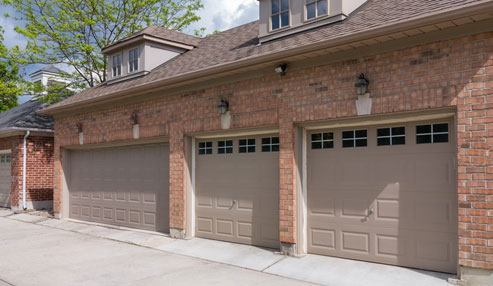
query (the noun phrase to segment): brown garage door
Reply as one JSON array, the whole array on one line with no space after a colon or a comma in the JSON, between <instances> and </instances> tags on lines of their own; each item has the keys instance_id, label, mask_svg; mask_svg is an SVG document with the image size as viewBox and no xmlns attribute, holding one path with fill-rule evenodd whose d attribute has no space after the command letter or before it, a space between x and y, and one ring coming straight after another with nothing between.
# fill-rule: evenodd
<instances>
[{"instance_id":1,"label":"brown garage door","mask_svg":"<svg viewBox=\"0 0 493 286\"><path fill-rule=\"evenodd\" d=\"M278 226L279 216L279 143L277 135L265 136L253 136L245 138L233 138L197 141L196 160L196 235L201 237L274 248L279 248L279 230Z\"/></svg>"},{"instance_id":2,"label":"brown garage door","mask_svg":"<svg viewBox=\"0 0 493 286\"><path fill-rule=\"evenodd\" d=\"M11 159L10 154L1 154L0 157L0 207L10 208L11 178Z\"/></svg>"},{"instance_id":3,"label":"brown garage door","mask_svg":"<svg viewBox=\"0 0 493 286\"><path fill-rule=\"evenodd\" d=\"M70 151L68 180L70 199L70 218L115 225L164 232L169 232L169 190L169 163L169 149L167 145L160 144L156 145L149 145L76 151Z\"/></svg>"},{"instance_id":4,"label":"brown garage door","mask_svg":"<svg viewBox=\"0 0 493 286\"><path fill-rule=\"evenodd\" d=\"M308 180L308 252L313 253L454 273L457 261L457 212L455 154L455 139L451 121L398 124L387 126L354 128L316 131L308 134L307 168Z\"/></svg>"}]
</instances>

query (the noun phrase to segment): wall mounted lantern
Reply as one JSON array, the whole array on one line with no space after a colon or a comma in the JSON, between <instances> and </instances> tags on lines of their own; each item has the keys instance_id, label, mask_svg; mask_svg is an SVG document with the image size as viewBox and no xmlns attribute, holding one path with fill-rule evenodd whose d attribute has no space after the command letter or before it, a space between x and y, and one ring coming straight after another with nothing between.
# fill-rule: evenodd
<instances>
[{"instance_id":1,"label":"wall mounted lantern","mask_svg":"<svg viewBox=\"0 0 493 286\"><path fill-rule=\"evenodd\" d=\"M228 112L229 106L229 102L227 100L223 99L221 99L221 101L219 105L218 106L219 113L222 115L226 114L227 110Z\"/></svg>"},{"instance_id":2,"label":"wall mounted lantern","mask_svg":"<svg viewBox=\"0 0 493 286\"><path fill-rule=\"evenodd\" d=\"M132 114L130 118L130 122L132 126L137 125L138 123L138 116L136 112L132 113Z\"/></svg>"},{"instance_id":3,"label":"wall mounted lantern","mask_svg":"<svg viewBox=\"0 0 493 286\"><path fill-rule=\"evenodd\" d=\"M275 70L275 72L281 75L281 76L285 76L286 75L287 65L288 64L282 64L278 66Z\"/></svg>"},{"instance_id":4,"label":"wall mounted lantern","mask_svg":"<svg viewBox=\"0 0 493 286\"><path fill-rule=\"evenodd\" d=\"M359 76L357 81L355 85L357 95L364 95L367 93L369 84L369 80L365 77L364 73L361 73Z\"/></svg>"},{"instance_id":5,"label":"wall mounted lantern","mask_svg":"<svg viewBox=\"0 0 493 286\"><path fill-rule=\"evenodd\" d=\"M75 130L77 133L81 133L83 132L82 123L78 122L77 124L76 122Z\"/></svg>"}]
</instances>

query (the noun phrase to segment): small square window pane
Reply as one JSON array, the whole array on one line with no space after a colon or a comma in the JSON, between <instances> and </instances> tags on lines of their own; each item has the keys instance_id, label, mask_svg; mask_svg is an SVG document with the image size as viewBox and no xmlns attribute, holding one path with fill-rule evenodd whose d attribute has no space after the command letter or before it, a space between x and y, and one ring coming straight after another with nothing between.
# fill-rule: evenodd
<instances>
[{"instance_id":1,"label":"small square window pane","mask_svg":"<svg viewBox=\"0 0 493 286\"><path fill-rule=\"evenodd\" d=\"M255 151L255 146L249 146L248 149L249 154L250 153L254 153Z\"/></svg>"},{"instance_id":2,"label":"small square window pane","mask_svg":"<svg viewBox=\"0 0 493 286\"><path fill-rule=\"evenodd\" d=\"M206 147L212 148L212 142L206 142Z\"/></svg>"},{"instance_id":3,"label":"small square window pane","mask_svg":"<svg viewBox=\"0 0 493 286\"><path fill-rule=\"evenodd\" d=\"M367 145L367 139L357 139L356 142L356 147L366 147Z\"/></svg>"},{"instance_id":4,"label":"small square window pane","mask_svg":"<svg viewBox=\"0 0 493 286\"><path fill-rule=\"evenodd\" d=\"M334 145L333 141L326 141L324 142L323 143L323 149L330 149L334 147Z\"/></svg>"},{"instance_id":5,"label":"small square window pane","mask_svg":"<svg viewBox=\"0 0 493 286\"><path fill-rule=\"evenodd\" d=\"M392 129L392 135L405 135L405 127L395 127L393 128Z\"/></svg>"},{"instance_id":6,"label":"small square window pane","mask_svg":"<svg viewBox=\"0 0 493 286\"><path fill-rule=\"evenodd\" d=\"M434 124L433 127L433 133L449 132L448 131L448 124L446 123L444 124Z\"/></svg>"},{"instance_id":7,"label":"small square window pane","mask_svg":"<svg viewBox=\"0 0 493 286\"><path fill-rule=\"evenodd\" d=\"M279 29L280 25L279 20L279 15L276 15L271 17L272 19L272 30L274 30Z\"/></svg>"},{"instance_id":8,"label":"small square window pane","mask_svg":"<svg viewBox=\"0 0 493 286\"><path fill-rule=\"evenodd\" d=\"M433 136L433 142L436 143L443 143L448 142L448 134L436 134L434 135Z\"/></svg>"},{"instance_id":9,"label":"small square window pane","mask_svg":"<svg viewBox=\"0 0 493 286\"><path fill-rule=\"evenodd\" d=\"M289 12L283 12L281 15L281 27L284 27L289 25Z\"/></svg>"},{"instance_id":10,"label":"small square window pane","mask_svg":"<svg viewBox=\"0 0 493 286\"><path fill-rule=\"evenodd\" d=\"M329 133L323 133L323 140L333 140L334 138L333 133L331 132Z\"/></svg>"},{"instance_id":11,"label":"small square window pane","mask_svg":"<svg viewBox=\"0 0 493 286\"><path fill-rule=\"evenodd\" d=\"M405 145L405 137L403 136L399 137L392 137L392 145Z\"/></svg>"},{"instance_id":12,"label":"small square window pane","mask_svg":"<svg viewBox=\"0 0 493 286\"><path fill-rule=\"evenodd\" d=\"M322 149L322 142L312 142L312 149Z\"/></svg>"},{"instance_id":13,"label":"small square window pane","mask_svg":"<svg viewBox=\"0 0 493 286\"><path fill-rule=\"evenodd\" d=\"M3 163L5 162L5 157L3 154L0 158L0 162Z\"/></svg>"},{"instance_id":14,"label":"small square window pane","mask_svg":"<svg viewBox=\"0 0 493 286\"><path fill-rule=\"evenodd\" d=\"M316 7L314 3L312 4L310 4L306 6L307 12L307 19L311 19L316 17Z\"/></svg>"},{"instance_id":15,"label":"small square window pane","mask_svg":"<svg viewBox=\"0 0 493 286\"><path fill-rule=\"evenodd\" d=\"M271 146L269 145L263 145L262 148L262 152L270 152L271 150Z\"/></svg>"},{"instance_id":16,"label":"small square window pane","mask_svg":"<svg viewBox=\"0 0 493 286\"><path fill-rule=\"evenodd\" d=\"M226 149L226 153L229 154L233 153L233 148L231 147L227 147Z\"/></svg>"},{"instance_id":17,"label":"small square window pane","mask_svg":"<svg viewBox=\"0 0 493 286\"><path fill-rule=\"evenodd\" d=\"M311 135L312 139L312 141L321 141L322 139L322 134L320 133L316 133Z\"/></svg>"},{"instance_id":18,"label":"small square window pane","mask_svg":"<svg viewBox=\"0 0 493 286\"><path fill-rule=\"evenodd\" d=\"M225 141L218 141L218 147L224 147L225 145Z\"/></svg>"},{"instance_id":19,"label":"small square window pane","mask_svg":"<svg viewBox=\"0 0 493 286\"><path fill-rule=\"evenodd\" d=\"M199 149L198 153L199 155L203 155L206 154L206 150L204 149Z\"/></svg>"},{"instance_id":20,"label":"small square window pane","mask_svg":"<svg viewBox=\"0 0 493 286\"><path fill-rule=\"evenodd\" d=\"M432 143L431 136L432 135L420 135L416 137L416 142L417 144L421 144Z\"/></svg>"},{"instance_id":21,"label":"small square window pane","mask_svg":"<svg viewBox=\"0 0 493 286\"><path fill-rule=\"evenodd\" d=\"M255 145L255 139L248 139L248 145Z\"/></svg>"},{"instance_id":22,"label":"small square window pane","mask_svg":"<svg viewBox=\"0 0 493 286\"><path fill-rule=\"evenodd\" d=\"M225 154L225 149L223 148L218 148L218 154Z\"/></svg>"},{"instance_id":23,"label":"small square window pane","mask_svg":"<svg viewBox=\"0 0 493 286\"><path fill-rule=\"evenodd\" d=\"M275 144L279 144L279 137L272 137L272 143Z\"/></svg>"},{"instance_id":24,"label":"small square window pane","mask_svg":"<svg viewBox=\"0 0 493 286\"><path fill-rule=\"evenodd\" d=\"M247 147L243 146L239 147L239 153L247 153Z\"/></svg>"},{"instance_id":25,"label":"small square window pane","mask_svg":"<svg viewBox=\"0 0 493 286\"><path fill-rule=\"evenodd\" d=\"M319 16L327 14L327 0L317 1L317 11L318 15L316 16Z\"/></svg>"},{"instance_id":26,"label":"small square window pane","mask_svg":"<svg viewBox=\"0 0 493 286\"><path fill-rule=\"evenodd\" d=\"M282 12L289 10L289 1L291 0L281 0L281 11L284 11Z\"/></svg>"},{"instance_id":27,"label":"small square window pane","mask_svg":"<svg viewBox=\"0 0 493 286\"><path fill-rule=\"evenodd\" d=\"M271 138L262 138L262 145L267 145L271 143Z\"/></svg>"},{"instance_id":28,"label":"small square window pane","mask_svg":"<svg viewBox=\"0 0 493 286\"><path fill-rule=\"evenodd\" d=\"M431 125L418 125L420 126L416 126L416 133L419 134L427 133L431 133Z\"/></svg>"},{"instance_id":29,"label":"small square window pane","mask_svg":"<svg viewBox=\"0 0 493 286\"><path fill-rule=\"evenodd\" d=\"M271 150L272 148L272 152L278 152L279 150L279 145L272 145Z\"/></svg>"},{"instance_id":30,"label":"small square window pane","mask_svg":"<svg viewBox=\"0 0 493 286\"><path fill-rule=\"evenodd\" d=\"M240 140L239 141L239 145L246 145L247 144L247 140L246 139L242 139Z\"/></svg>"},{"instance_id":31,"label":"small square window pane","mask_svg":"<svg viewBox=\"0 0 493 286\"><path fill-rule=\"evenodd\" d=\"M343 148L354 147L354 141L352 140L343 140Z\"/></svg>"},{"instance_id":32,"label":"small square window pane","mask_svg":"<svg viewBox=\"0 0 493 286\"><path fill-rule=\"evenodd\" d=\"M280 13L279 12L279 4L280 0L272 0L272 15Z\"/></svg>"},{"instance_id":33,"label":"small square window pane","mask_svg":"<svg viewBox=\"0 0 493 286\"><path fill-rule=\"evenodd\" d=\"M378 138L377 141L377 145L380 146L387 146L391 145L391 144L390 140L391 141L389 137L385 138Z\"/></svg>"},{"instance_id":34,"label":"small square window pane","mask_svg":"<svg viewBox=\"0 0 493 286\"><path fill-rule=\"evenodd\" d=\"M347 139L354 138L354 132L352 131L344 131L342 134L343 139Z\"/></svg>"},{"instance_id":35,"label":"small square window pane","mask_svg":"<svg viewBox=\"0 0 493 286\"><path fill-rule=\"evenodd\" d=\"M390 128L383 128L381 129L377 129L377 136L379 137L386 136L390 136Z\"/></svg>"},{"instance_id":36,"label":"small square window pane","mask_svg":"<svg viewBox=\"0 0 493 286\"><path fill-rule=\"evenodd\" d=\"M226 146L231 147L233 146L233 141L231 140L227 140L229 141L224 141L226 142Z\"/></svg>"},{"instance_id":37,"label":"small square window pane","mask_svg":"<svg viewBox=\"0 0 493 286\"><path fill-rule=\"evenodd\" d=\"M12 156L8 155L6 157L6 162L11 162L11 157Z\"/></svg>"},{"instance_id":38,"label":"small square window pane","mask_svg":"<svg viewBox=\"0 0 493 286\"><path fill-rule=\"evenodd\" d=\"M356 136L354 137L358 138L362 138L367 137L367 130L359 130L355 131Z\"/></svg>"}]
</instances>

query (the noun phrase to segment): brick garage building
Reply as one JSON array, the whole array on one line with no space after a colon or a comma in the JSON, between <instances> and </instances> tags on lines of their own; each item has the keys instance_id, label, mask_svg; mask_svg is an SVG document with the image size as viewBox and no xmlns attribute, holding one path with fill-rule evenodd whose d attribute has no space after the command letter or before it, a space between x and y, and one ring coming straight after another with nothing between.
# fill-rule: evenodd
<instances>
[{"instance_id":1,"label":"brick garage building","mask_svg":"<svg viewBox=\"0 0 493 286\"><path fill-rule=\"evenodd\" d=\"M54 149L53 126L53 118L49 116L36 114L36 111L48 106L40 101L29 101L21 105L0 114L0 165L1 171L0 183L1 187L0 196L0 207L7 207L14 210L31 209L52 209L53 202ZM24 165L24 143L26 147L26 159Z\"/></svg>"},{"instance_id":2,"label":"brick garage building","mask_svg":"<svg viewBox=\"0 0 493 286\"><path fill-rule=\"evenodd\" d=\"M341 2L324 12L302 3L277 6L269 1L260 1L260 20L202 39L151 26L102 50L109 59L108 82L67 99L42 111L55 117L55 177L54 208L58 216L167 232L176 237L202 237L277 248L290 255L315 253L460 274L465 280L478 281L486 279L493 269L491 171L493 80L493 3L489 1L355 1L350 8ZM362 72L369 81L369 91L358 95L354 86Z\"/></svg>"}]
</instances>

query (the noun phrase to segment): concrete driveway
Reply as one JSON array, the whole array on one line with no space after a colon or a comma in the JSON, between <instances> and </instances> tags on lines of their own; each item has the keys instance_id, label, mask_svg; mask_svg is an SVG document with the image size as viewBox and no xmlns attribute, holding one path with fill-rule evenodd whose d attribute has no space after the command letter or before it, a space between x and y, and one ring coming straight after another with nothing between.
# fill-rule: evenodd
<instances>
[{"instance_id":1,"label":"concrete driveway","mask_svg":"<svg viewBox=\"0 0 493 286\"><path fill-rule=\"evenodd\" d=\"M154 233L122 229L79 222L51 219L25 214L16 214L0 209L0 286L11 285L172 285L310 285L345 286L359 285L372 286L441 286L448 285L447 280L452 275L378 264L314 255L308 255L302 258L285 257L272 250L243 245L197 238L189 240L178 240Z\"/></svg>"}]
</instances>

